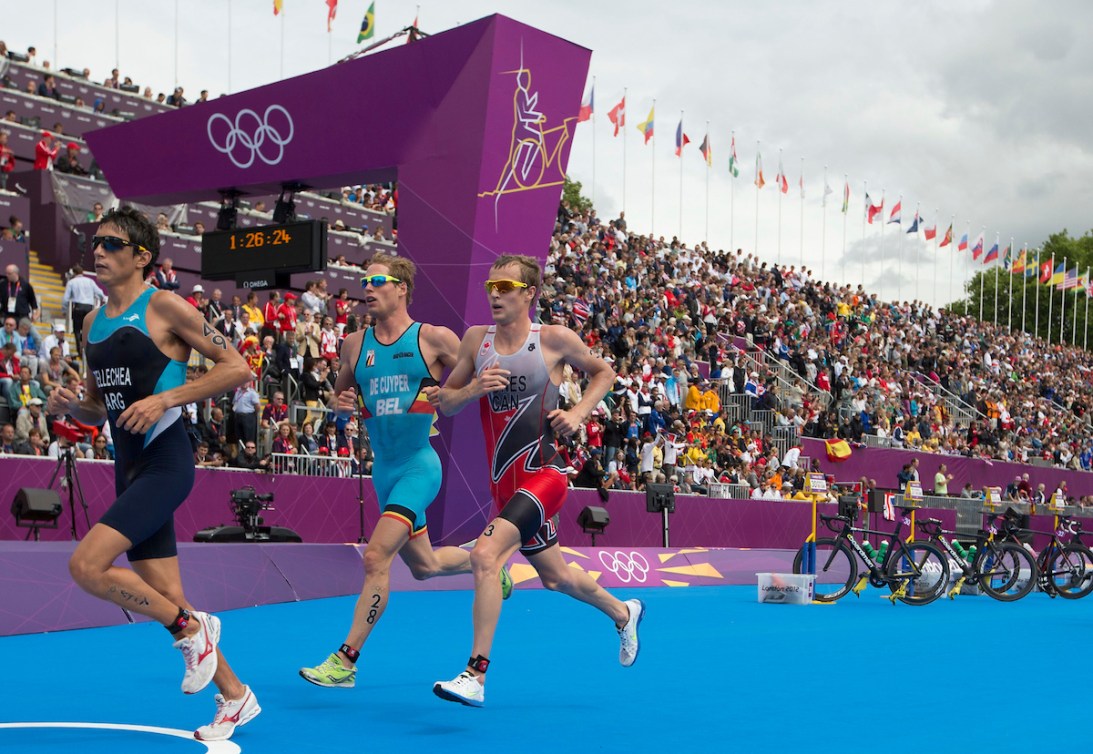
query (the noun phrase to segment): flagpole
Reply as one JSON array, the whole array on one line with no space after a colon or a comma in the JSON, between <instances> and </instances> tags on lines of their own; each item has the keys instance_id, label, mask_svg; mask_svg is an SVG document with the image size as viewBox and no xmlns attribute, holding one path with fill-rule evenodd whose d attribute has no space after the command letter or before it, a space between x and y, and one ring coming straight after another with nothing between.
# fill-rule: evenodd
<instances>
[{"instance_id":1,"label":"flagpole","mask_svg":"<svg viewBox=\"0 0 1093 754\"><path fill-rule=\"evenodd\" d=\"M285 24L286 10L283 4L280 11L281 20L280 41L280 68L279 79L284 80L284 46L285 30L286 22Z\"/></svg>"},{"instance_id":2,"label":"flagpole","mask_svg":"<svg viewBox=\"0 0 1093 754\"><path fill-rule=\"evenodd\" d=\"M1013 237L1011 237L1008 251L1010 256L1009 273L1007 324L1007 330L1012 331L1012 307L1013 299L1012 295L1013 269Z\"/></svg>"},{"instance_id":3,"label":"flagpole","mask_svg":"<svg viewBox=\"0 0 1093 754\"><path fill-rule=\"evenodd\" d=\"M624 87L624 94L623 101L624 105L622 115L623 121L622 133L623 131L623 168L622 207L622 212L625 213L626 205L626 178L627 156L627 137L625 125L625 103L628 89Z\"/></svg>"},{"instance_id":4,"label":"flagpole","mask_svg":"<svg viewBox=\"0 0 1093 754\"><path fill-rule=\"evenodd\" d=\"M1051 273L1048 280L1049 302L1048 326L1047 341L1050 347L1053 321L1053 290L1052 279L1054 275L1054 255L1052 252L1051 263ZM1064 258L1064 267L1065 265L1065 256Z\"/></svg>"},{"instance_id":5,"label":"flagpole","mask_svg":"<svg viewBox=\"0 0 1093 754\"><path fill-rule=\"evenodd\" d=\"M759 180L758 180L761 169L761 162L760 141L757 139L757 153L757 174L754 182L756 189L756 211L754 253L758 259L759 241Z\"/></svg>"},{"instance_id":6,"label":"flagpole","mask_svg":"<svg viewBox=\"0 0 1093 754\"><path fill-rule=\"evenodd\" d=\"M895 245L896 269L896 273L897 277L895 286L897 303L903 304L903 193L894 201L900 208L900 216L897 225L900 232L900 240L897 240ZM883 233L883 226L881 229Z\"/></svg>"},{"instance_id":7,"label":"flagpole","mask_svg":"<svg viewBox=\"0 0 1093 754\"><path fill-rule=\"evenodd\" d=\"M918 301L920 297L920 281L921 263L916 264L916 268L915 300ZM915 225L916 240L918 240L918 230L917 226L919 219L920 203L916 203L916 209L913 222Z\"/></svg>"},{"instance_id":8,"label":"flagpole","mask_svg":"<svg viewBox=\"0 0 1093 754\"><path fill-rule=\"evenodd\" d=\"M1077 302L1075 301L1073 308L1074 312L1072 318L1072 338L1071 345L1076 346L1077 339L1076 336L1077 314Z\"/></svg>"},{"instance_id":9,"label":"flagpole","mask_svg":"<svg viewBox=\"0 0 1093 754\"><path fill-rule=\"evenodd\" d=\"M653 131L651 159L652 165L652 183L651 188L652 192L651 201L651 210L650 233L651 237L655 237L654 226L655 228L655 148L656 138L655 119ZM655 118L655 97L653 100L652 112Z\"/></svg>"},{"instance_id":10,"label":"flagpole","mask_svg":"<svg viewBox=\"0 0 1093 754\"><path fill-rule=\"evenodd\" d=\"M120 68L120 0L115 0L115 55L114 68ZM230 0L229 1L229 51L230 49ZM230 81L230 53L229 55L229 83Z\"/></svg>"},{"instance_id":11,"label":"flagpole","mask_svg":"<svg viewBox=\"0 0 1093 754\"><path fill-rule=\"evenodd\" d=\"M232 90L231 80L232 78L232 0L228 0L227 6L228 14L228 21L227 28L228 34L227 57L227 93L231 94ZM117 8L117 0L116 1Z\"/></svg>"},{"instance_id":12,"label":"flagpole","mask_svg":"<svg viewBox=\"0 0 1093 754\"><path fill-rule=\"evenodd\" d=\"M824 280L825 272L826 250L826 211L828 190L827 177L827 164L824 167L824 184L822 202L822 220L821 243L821 269L820 280Z\"/></svg>"},{"instance_id":13,"label":"flagpole","mask_svg":"<svg viewBox=\"0 0 1093 754\"><path fill-rule=\"evenodd\" d=\"M706 195L705 222L704 243L708 244L709 212L709 188L711 159L706 159L707 168L706 173ZM706 135L705 139L706 143L707 155L712 154L709 136L709 120L706 123Z\"/></svg>"},{"instance_id":14,"label":"flagpole","mask_svg":"<svg viewBox=\"0 0 1093 754\"><path fill-rule=\"evenodd\" d=\"M1061 296L1060 335L1059 342L1061 345L1065 345L1065 298L1066 290L1065 286L1066 282L1068 264L1066 256L1063 260L1063 288L1061 291Z\"/></svg>"},{"instance_id":15,"label":"flagpole","mask_svg":"<svg viewBox=\"0 0 1093 754\"><path fill-rule=\"evenodd\" d=\"M865 284L865 260L867 255L865 251L866 217L872 205L872 201L869 201L862 216L862 244L863 248L862 252L861 269L861 284L864 291ZM868 200L867 181L863 181L863 196Z\"/></svg>"},{"instance_id":16,"label":"flagpole","mask_svg":"<svg viewBox=\"0 0 1093 754\"><path fill-rule=\"evenodd\" d=\"M1093 279L1090 275L1090 268L1085 267L1085 314L1082 315L1082 328L1085 332L1082 342L1082 346L1084 350L1089 351L1090 343L1090 285L1093 285Z\"/></svg>"},{"instance_id":17,"label":"flagpole","mask_svg":"<svg viewBox=\"0 0 1093 754\"><path fill-rule=\"evenodd\" d=\"M939 217L939 208L935 208L934 216L935 218L935 222L933 244L933 250L932 263L935 273L935 278L934 293L936 294L939 288L937 278L938 271L937 258L938 247L936 218Z\"/></svg>"},{"instance_id":18,"label":"flagpole","mask_svg":"<svg viewBox=\"0 0 1093 754\"><path fill-rule=\"evenodd\" d=\"M1037 277L1036 299L1034 327L1036 332L1036 336L1039 337L1038 325L1039 317L1039 309L1040 289L1042 285L1039 280L1039 273ZM1054 255L1052 252L1049 263L1052 271L1054 268ZM1049 319L1049 329L1047 341L1050 346L1050 316ZM1037 256L1039 257L1039 252Z\"/></svg>"},{"instance_id":19,"label":"flagpole","mask_svg":"<svg viewBox=\"0 0 1093 754\"><path fill-rule=\"evenodd\" d=\"M844 174L844 200L846 204L846 209L843 213L843 234L842 255L840 259L840 282L846 280L845 260L847 243L847 225L849 210L849 193L848 174Z\"/></svg>"},{"instance_id":20,"label":"flagpole","mask_svg":"<svg viewBox=\"0 0 1093 754\"><path fill-rule=\"evenodd\" d=\"M953 282L955 275L955 255L954 240L950 239L949 247L950 259L949 294L949 300L950 306L955 302L953 295ZM951 217L950 229L955 233L955 213Z\"/></svg>"},{"instance_id":21,"label":"flagpole","mask_svg":"<svg viewBox=\"0 0 1093 754\"><path fill-rule=\"evenodd\" d=\"M782 222L782 198L783 194L781 180L785 180L783 163L782 158L782 150L780 147L779 154L779 175L781 179L778 183L778 222L777 245L777 264L781 266L781 244Z\"/></svg>"},{"instance_id":22,"label":"flagpole","mask_svg":"<svg viewBox=\"0 0 1093 754\"><path fill-rule=\"evenodd\" d=\"M804 267L804 188L803 177L804 159L802 156L801 161L801 169L799 185L800 193L800 265L803 272Z\"/></svg>"},{"instance_id":23,"label":"flagpole","mask_svg":"<svg viewBox=\"0 0 1093 754\"><path fill-rule=\"evenodd\" d=\"M885 235L884 237L886 223L884 219L885 192L886 190L882 187L882 193L881 210L879 214L881 218L880 229L880 250L879 259L883 260L885 245Z\"/></svg>"},{"instance_id":24,"label":"flagpole","mask_svg":"<svg viewBox=\"0 0 1093 754\"><path fill-rule=\"evenodd\" d=\"M980 322L984 322L984 318L983 314L984 308L984 292L985 274L980 274L979 277L980 299L979 308L979 318ZM983 243L985 243L985 225L981 231L980 239L983 239Z\"/></svg>"},{"instance_id":25,"label":"flagpole","mask_svg":"<svg viewBox=\"0 0 1093 754\"><path fill-rule=\"evenodd\" d=\"M735 186L736 176L730 168L730 253L735 253L735 236L734 232L735 228ZM731 167L736 167L734 151L735 149L735 130L731 130L730 163Z\"/></svg>"},{"instance_id":26,"label":"flagpole","mask_svg":"<svg viewBox=\"0 0 1093 754\"><path fill-rule=\"evenodd\" d=\"M596 77L592 76L592 88L590 96L590 103L592 107L591 118L593 134L592 141L592 177L591 200L594 209L596 205L595 197L596 187L596 126L594 96Z\"/></svg>"},{"instance_id":27,"label":"flagpole","mask_svg":"<svg viewBox=\"0 0 1093 754\"><path fill-rule=\"evenodd\" d=\"M1027 333L1026 327L1027 317L1026 319L1027 287L1027 268L1029 261L1027 250L1027 242L1023 250L1025 257L1025 268L1022 272L1022 316L1021 329L1023 333Z\"/></svg>"},{"instance_id":28,"label":"flagpole","mask_svg":"<svg viewBox=\"0 0 1093 754\"><path fill-rule=\"evenodd\" d=\"M998 321L997 305L998 303L998 276L1000 264L999 260L995 260L994 300L993 303L993 325L997 327ZM999 242L999 238L996 234L996 246Z\"/></svg>"},{"instance_id":29,"label":"flagpole","mask_svg":"<svg viewBox=\"0 0 1093 754\"><path fill-rule=\"evenodd\" d=\"M678 157L680 170L679 191L679 233L680 243L683 244L683 178L683 122L684 110L681 111L679 130L680 140L679 153Z\"/></svg>"},{"instance_id":30,"label":"flagpole","mask_svg":"<svg viewBox=\"0 0 1093 754\"><path fill-rule=\"evenodd\" d=\"M178 41L179 17L179 4L178 0L175 0L175 13L174 36L174 86L178 88L178 50L179 46Z\"/></svg>"}]
</instances>

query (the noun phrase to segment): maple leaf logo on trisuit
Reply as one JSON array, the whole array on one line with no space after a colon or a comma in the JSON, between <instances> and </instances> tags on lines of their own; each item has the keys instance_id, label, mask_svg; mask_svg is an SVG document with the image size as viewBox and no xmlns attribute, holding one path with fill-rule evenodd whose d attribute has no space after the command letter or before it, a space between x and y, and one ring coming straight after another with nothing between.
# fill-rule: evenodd
<instances>
[{"instance_id":1,"label":"maple leaf logo on trisuit","mask_svg":"<svg viewBox=\"0 0 1093 754\"><path fill-rule=\"evenodd\" d=\"M536 394L520 400L516 408L506 412L494 411L495 416L505 418L505 425L497 441L491 472L493 482L498 482L502 477L520 458L524 457L524 471L534 471L540 467L530 465L535 451L540 449L543 438L537 422L520 422L520 418L529 411L541 411L542 395Z\"/></svg>"}]
</instances>

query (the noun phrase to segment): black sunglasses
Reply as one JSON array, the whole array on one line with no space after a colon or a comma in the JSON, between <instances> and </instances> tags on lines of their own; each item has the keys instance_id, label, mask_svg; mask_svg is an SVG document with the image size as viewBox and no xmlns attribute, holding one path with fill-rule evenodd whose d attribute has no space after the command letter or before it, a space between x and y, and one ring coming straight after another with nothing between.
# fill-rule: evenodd
<instances>
[{"instance_id":1,"label":"black sunglasses","mask_svg":"<svg viewBox=\"0 0 1093 754\"><path fill-rule=\"evenodd\" d=\"M131 241L127 241L118 237L112 236L99 236L97 235L92 237L92 250L100 246L106 251L112 253L117 252L126 247L133 247L142 252L149 251L144 246Z\"/></svg>"}]
</instances>

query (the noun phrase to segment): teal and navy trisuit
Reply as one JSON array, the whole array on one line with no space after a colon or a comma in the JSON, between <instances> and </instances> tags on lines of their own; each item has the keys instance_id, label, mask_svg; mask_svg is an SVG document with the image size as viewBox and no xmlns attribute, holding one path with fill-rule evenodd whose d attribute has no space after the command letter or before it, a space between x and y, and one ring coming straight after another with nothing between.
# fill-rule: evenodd
<instances>
[{"instance_id":1,"label":"teal and navy trisuit","mask_svg":"<svg viewBox=\"0 0 1093 754\"><path fill-rule=\"evenodd\" d=\"M175 510L183 503L193 486L194 476L193 452L178 407L171 408L144 434L135 434L117 427L117 418L132 404L151 395L161 393L185 383L187 363L170 359L157 347L149 335L146 319L147 306L156 289L147 288L124 312L115 317L106 316L105 307L99 309L88 335L87 360L90 373L105 404L115 451L115 479L117 499L99 521L129 538L133 545L127 554L130 561L170 557L177 555L173 518Z\"/></svg>"},{"instance_id":2,"label":"teal and navy trisuit","mask_svg":"<svg viewBox=\"0 0 1093 754\"><path fill-rule=\"evenodd\" d=\"M421 352L420 339L421 323L414 322L391 344L383 344L375 336L373 327L365 331L354 372L364 404L363 415L374 455L373 481L382 515L404 523L413 537L426 531L426 509L439 492L442 477L440 460L429 439L435 431L436 412L424 395L423 388L437 384Z\"/></svg>"}]
</instances>

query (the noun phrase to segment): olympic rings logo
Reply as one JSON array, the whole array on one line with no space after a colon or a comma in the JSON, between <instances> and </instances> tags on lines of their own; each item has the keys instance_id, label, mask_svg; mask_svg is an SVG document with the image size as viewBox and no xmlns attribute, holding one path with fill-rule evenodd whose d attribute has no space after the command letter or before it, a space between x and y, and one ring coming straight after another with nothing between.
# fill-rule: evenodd
<instances>
[{"instance_id":1,"label":"olympic rings logo","mask_svg":"<svg viewBox=\"0 0 1093 754\"><path fill-rule=\"evenodd\" d=\"M600 561L604 568L617 576L621 582L626 583L633 581L639 583L644 583L650 571L650 566L647 560L641 553L634 551L628 553L620 551L611 552L605 551L600 551L599 556Z\"/></svg>"},{"instance_id":2,"label":"olympic rings logo","mask_svg":"<svg viewBox=\"0 0 1093 754\"><path fill-rule=\"evenodd\" d=\"M218 151L227 155L236 167L243 169L249 168L257 158L269 165L276 165L283 159L285 146L292 140L294 133L294 122L285 107L275 104L268 106L261 118L254 110L243 109L235 117L234 121L222 113L213 114L207 122L207 133L212 146Z\"/></svg>"}]
</instances>

